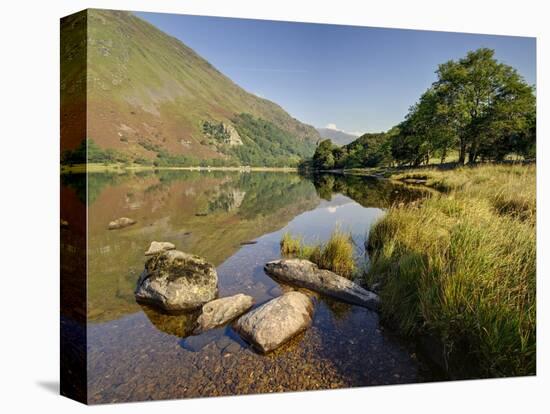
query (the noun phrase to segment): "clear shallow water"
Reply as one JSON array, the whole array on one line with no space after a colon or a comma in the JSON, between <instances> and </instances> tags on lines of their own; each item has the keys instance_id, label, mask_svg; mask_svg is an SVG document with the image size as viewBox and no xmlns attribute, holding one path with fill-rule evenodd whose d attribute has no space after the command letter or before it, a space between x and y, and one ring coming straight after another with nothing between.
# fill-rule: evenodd
<instances>
[{"instance_id":1,"label":"clear shallow water","mask_svg":"<svg viewBox=\"0 0 550 414\"><path fill-rule=\"evenodd\" d=\"M168 316L134 302L133 290L144 263L143 253L152 240L173 242L178 249L201 255L217 266L220 297L243 292L254 297L257 306L279 295L288 288L277 283L263 272L263 264L280 257L279 242L284 232L303 235L306 242L325 241L336 226L353 234L359 261L366 260L362 246L372 223L383 214L384 207L419 195L388 183L355 177L323 176L312 181L293 174L271 173L179 173L118 176L94 175L90 177L89 188L88 372L89 402L95 403L320 389L416 382L428 379L409 347L379 326L377 314L366 309L338 302L319 296L316 302L313 326L270 355L257 354L227 326L195 336L188 336L194 322L193 315ZM119 231L107 231L108 221L121 216L135 218L138 224ZM74 177L63 184L82 198L82 187ZM240 245L254 239L255 244Z\"/></svg>"}]
</instances>

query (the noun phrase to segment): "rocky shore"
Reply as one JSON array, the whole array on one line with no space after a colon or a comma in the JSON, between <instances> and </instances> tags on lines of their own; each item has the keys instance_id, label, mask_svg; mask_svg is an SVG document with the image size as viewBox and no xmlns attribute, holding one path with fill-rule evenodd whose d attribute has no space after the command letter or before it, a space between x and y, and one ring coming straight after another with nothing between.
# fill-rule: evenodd
<instances>
[{"instance_id":1,"label":"rocky shore","mask_svg":"<svg viewBox=\"0 0 550 414\"><path fill-rule=\"evenodd\" d=\"M153 241L145 253L146 259L144 270L138 280L135 295L138 302L168 314L180 313L185 323L180 323L177 316L153 316L150 311L146 312L149 318L165 325L167 332L177 332L186 336L200 335L210 330L233 323L232 328L259 353L268 353L276 349L310 327L312 323L317 293L329 296L335 299L374 310L379 308L379 297L374 293L366 290L355 283L328 270L320 269L310 261L298 259L286 259L269 262L265 266L266 273L285 285L284 294L254 308L254 298L241 293L228 297L218 298L218 280L215 267L201 257L177 250L172 243Z\"/></svg>"}]
</instances>

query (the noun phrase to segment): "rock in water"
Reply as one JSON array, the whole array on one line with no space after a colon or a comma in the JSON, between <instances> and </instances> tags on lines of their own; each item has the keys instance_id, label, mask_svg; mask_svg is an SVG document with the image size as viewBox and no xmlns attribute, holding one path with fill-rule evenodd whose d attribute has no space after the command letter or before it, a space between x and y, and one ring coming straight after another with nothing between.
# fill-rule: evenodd
<instances>
[{"instance_id":1,"label":"rock in water","mask_svg":"<svg viewBox=\"0 0 550 414\"><path fill-rule=\"evenodd\" d=\"M245 339L261 352L266 353L275 349L299 333L307 329L312 324L313 304L310 298L306 295L300 292L293 291L271 300L263 305L240 317L234 324L234 329Z\"/></svg>"},{"instance_id":2,"label":"rock in water","mask_svg":"<svg viewBox=\"0 0 550 414\"><path fill-rule=\"evenodd\" d=\"M153 241L150 246L148 250L145 252L145 256L150 256L158 254L164 251L173 250L175 249L175 245L169 242L161 242Z\"/></svg>"},{"instance_id":3,"label":"rock in water","mask_svg":"<svg viewBox=\"0 0 550 414\"><path fill-rule=\"evenodd\" d=\"M380 301L378 295L363 288L351 281L328 270L323 269L319 269L317 265L307 260L297 259L284 259L268 262L264 268L265 272L276 279L282 282L288 283L315 291L349 303L365 307L374 310L378 310Z\"/></svg>"},{"instance_id":4,"label":"rock in water","mask_svg":"<svg viewBox=\"0 0 550 414\"><path fill-rule=\"evenodd\" d=\"M127 227L136 223L136 221L132 219L124 217L120 218L110 222L108 226L109 231L110 230L119 229Z\"/></svg>"},{"instance_id":5,"label":"rock in water","mask_svg":"<svg viewBox=\"0 0 550 414\"><path fill-rule=\"evenodd\" d=\"M197 327L194 332L197 334L216 327L223 325L241 315L252 307L254 303L254 299L250 296L243 294L238 294L233 296L217 299L207 303L202 308L202 312L197 321Z\"/></svg>"},{"instance_id":6,"label":"rock in water","mask_svg":"<svg viewBox=\"0 0 550 414\"><path fill-rule=\"evenodd\" d=\"M207 262L203 258L176 250L170 250L150 257L145 264L145 269L138 281L135 296L137 301L159 307L165 311L174 312L192 310L200 307L205 303L215 299L217 292L217 273L214 266Z\"/></svg>"}]
</instances>

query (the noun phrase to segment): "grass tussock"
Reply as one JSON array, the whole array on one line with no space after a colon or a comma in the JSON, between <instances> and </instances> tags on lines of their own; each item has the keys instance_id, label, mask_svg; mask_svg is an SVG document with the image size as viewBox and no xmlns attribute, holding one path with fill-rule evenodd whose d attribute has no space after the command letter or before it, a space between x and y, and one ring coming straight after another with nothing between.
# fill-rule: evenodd
<instances>
[{"instance_id":1,"label":"grass tussock","mask_svg":"<svg viewBox=\"0 0 550 414\"><path fill-rule=\"evenodd\" d=\"M447 190L425 201L419 208L406 207L393 208L371 229L367 246L372 253L371 266L367 275L370 283L380 283L383 317L394 323L402 333L414 336L420 334L435 335L443 344L451 374L465 377L487 377L535 374L536 368L536 237L535 166L487 166L464 168L448 171L422 171L428 186ZM414 177L414 172L405 175Z\"/></svg>"},{"instance_id":2,"label":"grass tussock","mask_svg":"<svg viewBox=\"0 0 550 414\"><path fill-rule=\"evenodd\" d=\"M342 231L337 227L332 233L328 241L322 244L310 245L304 243L301 237L294 237L289 233L285 233L282 238L280 244L281 255L289 257L296 257L309 260L317 264L320 268L330 270L337 274L347 278L352 278L355 272L356 268L353 242L350 234Z\"/></svg>"},{"instance_id":3,"label":"grass tussock","mask_svg":"<svg viewBox=\"0 0 550 414\"><path fill-rule=\"evenodd\" d=\"M301 256L302 242L300 238L294 238L289 232L285 232L280 242L280 251L283 256Z\"/></svg>"}]
</instances>

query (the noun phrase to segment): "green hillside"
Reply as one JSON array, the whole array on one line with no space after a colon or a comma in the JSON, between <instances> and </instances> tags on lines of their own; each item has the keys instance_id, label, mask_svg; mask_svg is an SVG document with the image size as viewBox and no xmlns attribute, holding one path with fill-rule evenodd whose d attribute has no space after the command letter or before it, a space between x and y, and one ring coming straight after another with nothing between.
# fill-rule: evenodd
<instances>
[{"instance_id":1,"label":"green hillside","mask_svg":"<svg viewBox=\"0 0 550 414\"><path fill-rule=\"evenodd\" d=\"M81 33L87 19L87 110L88 114L87 135L100 149L110 151L108 157L120 161L185 163L192 164L207 160L218 164L243 162L245 155L253 153L252 161L257 165L263 165L262 154L272 164L286 158L296 160L301 156L313 154L319 135L315 129L296 120L275 103L246 92L183 43L128 12L101 10L90 10L62 21L62 95L70 94L78 80L78 71L69 68L82 52L76 39L71 43L72 33ZM242 120L261 122L267 130L281 132L269 137L257 137L250 134L251 124ZM70 96L63 99L62 116L69 120L73 106ZM80 138L64 147L75 149L82 143ZM297 145L288 145L289 138Z\"/></svg>"}]
</instances>

